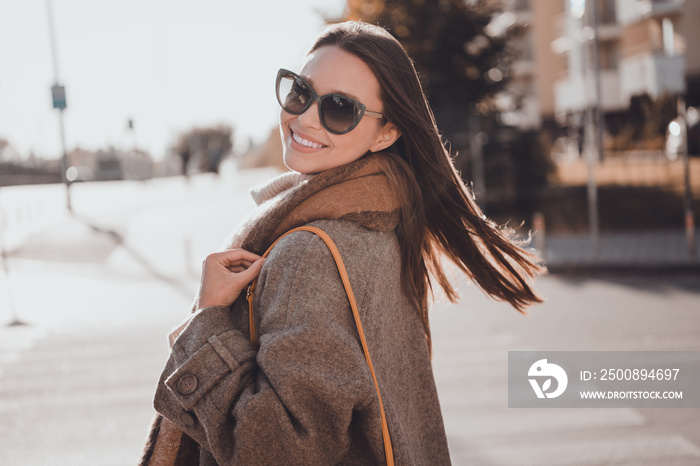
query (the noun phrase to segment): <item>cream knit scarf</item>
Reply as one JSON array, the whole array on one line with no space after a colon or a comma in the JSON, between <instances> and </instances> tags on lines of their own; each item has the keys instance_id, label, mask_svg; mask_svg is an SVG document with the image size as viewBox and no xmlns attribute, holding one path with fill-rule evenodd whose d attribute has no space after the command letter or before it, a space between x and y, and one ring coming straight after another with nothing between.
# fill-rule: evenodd
<instances>
[{"instance_id":1,"label":"cream knit scarf","mask_svg":"<svg viewBox=\"0 0 700 466\"><path fill-rule=\"evenodd\" d=\"M398 225L400 204L396 194L390 187L384 172L385 162L383 153L368 155L346 165L324 171L312 176L290 172L279 176L267 183L252 189L250 194L260 206L238 229L224 245L228 248L243 248L261 255L277 238L290 229L321 219L344 219L353 221L371 229L383 231L393 230ZM199 446L173 423L157 414L139 464L143 466L174 466L199 464ZM174 339L178 332L171 335Z\"/></svg>"},{"instance_id":2,"label":"cream knit scarf","mask_svg":"<svg viewBox=\"0 0 700 466\"><path fill-rule=\"evenodd\" d=\"M261 255L279 236L291 229L321 219L343 219L352 221L374 230L391 231L397 226L399 218L399 199L389 186L384 170L385 164L383 153L368 155L348 164L321 172L313 176L290 173L283 174L264 185L253 189L251 194L256 201L261 203L256 211L239 228L225 244L226 248L242 248Z\"/></svg>"}]
</instances>

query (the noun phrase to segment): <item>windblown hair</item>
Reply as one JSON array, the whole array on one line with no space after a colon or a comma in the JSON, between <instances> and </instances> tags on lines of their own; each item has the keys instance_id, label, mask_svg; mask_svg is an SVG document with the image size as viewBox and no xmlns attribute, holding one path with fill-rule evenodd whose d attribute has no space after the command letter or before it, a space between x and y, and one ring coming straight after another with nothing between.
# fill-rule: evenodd
<instances>
[{"instance_id":1,"label":"windblown hair","mask_svg":"<svg viewBox=\"0 0 700 466\"><path fill-rule=\"evenodd\" d=\"M497 225L483 214L455 169L448 151L442 141L432 113L412 61L398 41L383 28L362 22L349 21L326 27L311 48L310 53L324 46L335 46L360 58L370 67L379 82L385 117L400 130L401 135L387 151L389 155L386 170L390 183L403 201L400 224L396 230L402 257L402 286L406 295L416 301L429 349L431 344L428 314L428 296L433 293L432 277L453 303L460 298L447 278L440 259L445 255L476 283L482 290L495 299L508 302L521 313L531 303L543 301L531 288L527 280L545 272L535 256L523 249L511 230Z\"/></svg>"}]
</instances>

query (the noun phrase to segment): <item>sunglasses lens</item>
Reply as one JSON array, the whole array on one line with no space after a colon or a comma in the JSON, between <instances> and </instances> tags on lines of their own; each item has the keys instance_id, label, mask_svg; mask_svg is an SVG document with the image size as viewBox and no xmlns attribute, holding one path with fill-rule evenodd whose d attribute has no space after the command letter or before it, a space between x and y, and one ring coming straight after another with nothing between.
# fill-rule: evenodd
<instances>
[{"instance_id":1,"label":"sunglasses lens","mask_svg":"<svg viewBox=\"0 0 700 466\"><path fill-rule=\"evenodd\" d=\"M360 109L356 106L355 102L349 99L336 95L331 95L321 100L321 113L323 116L323 122L327 128L331 131L339 133L344 133L353 128L356 124Z\"/></svg>"},{"instance_id":2,"label":"sunglasses lens","mask_svg":"<svg viewBox=\"0 0 700 466\"><path fill-rule=\"evenodd\" d=\"M341 134L347 133L355 127L363 116L363 107L355 101L337 94L330 94L319 99L320 113L323 126L332 133ZM277 97L280 104L285 111L295 115L299 115L305 112L317 97L310 85L304 80L295 74L282 69L278 76Z\"/></svg>"},{"instance_id":3,"label":"sunglasses lens","mask_svg":"<svg viewBox=\"0 0 700 466\"><path fill-rule=\"evenodd\" d=\"M278 100L285 111L294 114L299 114L304 112L308 106L311 98L311 91L304 82L290 75L280 77L277 93Z\"/></svg>"}]
</instances>

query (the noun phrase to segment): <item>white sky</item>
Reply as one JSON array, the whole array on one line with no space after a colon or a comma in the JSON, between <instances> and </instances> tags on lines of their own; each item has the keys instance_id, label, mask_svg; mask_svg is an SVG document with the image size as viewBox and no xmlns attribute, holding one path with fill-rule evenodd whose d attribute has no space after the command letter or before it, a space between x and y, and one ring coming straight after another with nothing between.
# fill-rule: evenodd
<instances>
[{"instance_id":1,"label":"white sky","mask_svg":"<svg viewBox=\"0 0 700 466\"><path fill-rule=\"evenodd\" d=\"M94 150L111 144L120 148L131 148L132 137L127 128L127 119L134 119L136 144L159 160L180 131L198 125L226 123L234 127L237 147L245 147L249 137L262 142L276 124L278 108L273 89L276 72L280 67L295 69L323 23L321 12L334 16L341 13L345 2L340 0L52 0L60 82L66 86L65 128L68 151L77 146ZM0 138L5 138L24 158L32 151L42 158L59 158L61 151L57 110L52 109L50 88L54 82L46 0L0 0Z\"/></svg>"}]
</instances>

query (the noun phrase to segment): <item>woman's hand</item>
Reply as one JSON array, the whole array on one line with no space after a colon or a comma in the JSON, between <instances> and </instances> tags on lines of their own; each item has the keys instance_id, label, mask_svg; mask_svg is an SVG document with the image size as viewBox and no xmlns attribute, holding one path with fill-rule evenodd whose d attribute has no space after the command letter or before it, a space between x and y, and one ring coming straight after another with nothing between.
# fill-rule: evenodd
<instances>
[{"instance_id":1,"label":"woman's hand","mask_svg":"<svg viewBox=\"0 0 700 466\"><path fill-rule=\"evenodd\" d=\"M254 253L241 249L232 249L210 254L204 261L201 281L196 306L197 310L213 306L229 306L233 303L248 284L259 275L264 259Z\"/></svg>"}]
</instances>

